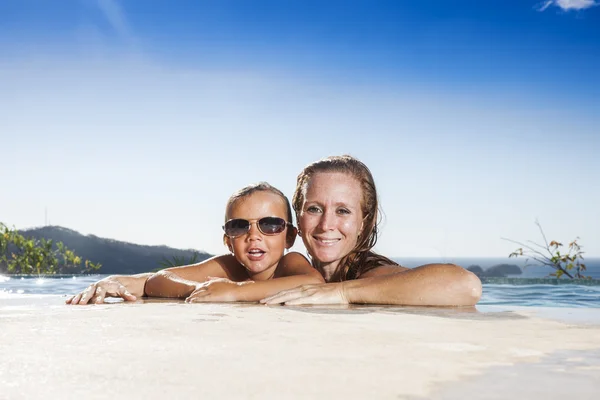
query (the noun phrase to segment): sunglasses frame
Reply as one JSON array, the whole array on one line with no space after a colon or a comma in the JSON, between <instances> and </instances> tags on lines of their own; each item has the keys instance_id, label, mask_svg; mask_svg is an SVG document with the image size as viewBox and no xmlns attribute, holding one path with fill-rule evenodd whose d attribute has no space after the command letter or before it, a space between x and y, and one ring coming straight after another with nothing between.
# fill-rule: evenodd
<instances>
[{"instance_id":1,"label":"sunglasses frame","mask_svg":"<svg viewBox=\"0 0 600 400\"><path fill-rule=\"evenodd\" d=\"M242 218L234 218L227 221L225 223L222 227L223 231L226 236L232 239L242 236L246 234L251 230L252 224L256 224L257 228L261 234L269 236L274 236L283 233L287 227L293 227L293 223L287 221L283 218L274 216L267 216L269 217L264 217L257 219L250 220ZM271 233L267 233L262 230L260 226L260 221L267 218L273 218L281 220L285 222L284 228L281 232ZM245 221L249 224L247 230L243 233L238 235L232 236L226 233L226 226L230 221L240 220Z\"/></svg>"}]
</instances>

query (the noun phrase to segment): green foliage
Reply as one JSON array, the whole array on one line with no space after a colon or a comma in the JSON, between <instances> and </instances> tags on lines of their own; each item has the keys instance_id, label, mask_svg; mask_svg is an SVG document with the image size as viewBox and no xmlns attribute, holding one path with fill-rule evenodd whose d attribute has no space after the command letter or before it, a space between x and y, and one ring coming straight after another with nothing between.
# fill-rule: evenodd
<instances>
[{"instance_id":1,"label":"green foliage","mask_svg":"<svg viewBox=\"0 0 600 400\"><path fill-rule=\"evenodd\" d=\"M52 240L29 238L23 236L16 229L12 229L0 222L0 271L16 274L39 274L74 273L88 273L99 269L101 265L97 263L93 263L78 256L61 242L54 244Z\"/></svg>"},{"instance_id":2,"label":"green foliage","mask_svg":"<svg viewBox=\"0 0 600 400\"><path fill-rule=\"evenodd\" d=\"M181 266L198 263L200 260L200 255L198 252L194 252L188 259L184 256L173 256L169 259L165 257L162 258L162 261L159 261L159 265L163 268L169 268L179 266Z\"/></svg>"},{"instance_id":3,"label":"green foliage","mask_svg":"<svg viewBox=\"0 0 600 400\"><path fill-rule=\"evenodd\" d=\"M590 277L581 274L586 270L586 266L582 261L584 260L582 248L577 242L578 238L569 243L568 247L566 252L561 253L560 248L562 248L563 244L554 240L548 242L540 224L537 220L536 223L544 241L544 246L532 241L528 241L529 245L509 239L503 239L522 246L509 255L509 257L527 257L525 266L534 265L529 263L530 259L543 266L547 266L552 268L556 271L549 275L560 279L563 275L572 278L589 279Z\"/></svg>"}]
</instances>

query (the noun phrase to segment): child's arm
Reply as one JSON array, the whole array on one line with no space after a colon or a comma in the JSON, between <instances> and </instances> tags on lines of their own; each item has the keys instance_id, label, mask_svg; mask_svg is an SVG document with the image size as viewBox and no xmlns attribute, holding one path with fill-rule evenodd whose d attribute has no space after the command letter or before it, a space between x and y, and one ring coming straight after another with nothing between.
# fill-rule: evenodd
<instances>
[{"instance_id":1,"label":"child's arm","mask_svg":"<svg viewBox=\"0 0 600 400\"><path fill-rule=\"evenodd\" d=\"M313 268L305 257L295 251L284 256L280 262L275 273L275 278L270 280L259 281L234 282L224 279L218 279L201 284L186 300L188 302L219 302L240 301L255 302L284 290L307 284L319 284L324 283L324 280L318 271Z\"/></svg>"},{"instance_id":2,"label":"child's arm","mask_svg":"<svg viewBox=\"0 0 600 400\"><path fill-rule=\"evenodd\" d=\"M145 295L151 297L186 298L203 282L207 281L210 278L227 278L235 281L245 279L240 270L239 265L232 255L217 256L199 263L185 266L169 268L162 270L154 274L147 279L144 291Z\"/></svg>"},{"instance_id":3,"label":"child's arm","mask_svg":"<svg viewBox=\"0 0 600 400\"><path fill-rule=\"evenodd\" d=\"M75 295L70 297L66 300L66 304L79 305L103 303L106 297L115 297L124 299L126 301L135 301L138 297L142 297L144 293L144 286L148 278L154 274L150 273L144 273L135 275L112 275L90 285L83 291Z\"/></svg>"},{"instance_id":4,"label":"child's arm","mask_svg":"<svg viewBox=\"0 0 600 400\"><path fill-rule=\"evenodd\" d=\"M186 298L203 282L207 281L211 277L229 278L235 281L246 280L247 276L232 255L224 255L211 258L199 263L186 266L165 269L155 273L146 273L128 276L124 275L114 275L110 276L90 285L80 293L67 299L66 304L78 305L103 303L106 297L120 297L127 301L134 301L144 295L154 297Z\"/></svg>"}]
</instances>

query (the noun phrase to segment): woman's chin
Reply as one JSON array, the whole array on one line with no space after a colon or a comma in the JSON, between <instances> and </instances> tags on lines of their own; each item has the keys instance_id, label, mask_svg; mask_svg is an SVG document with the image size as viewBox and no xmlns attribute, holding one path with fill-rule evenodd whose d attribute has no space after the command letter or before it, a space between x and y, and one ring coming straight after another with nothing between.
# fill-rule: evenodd
<instances>
[{"instance_id":1,"label":"woman's chin","mask_svg":"<svg viewBox=\"0 0 600 400\"><path fill-rule=\"evenodd\" d=\"M321 264L330 264L339 261L342 257L336 251L335 253L331 252L320 251L313 254L312 255L313 260L317 261Z\"/></svg>"}]
</instances>

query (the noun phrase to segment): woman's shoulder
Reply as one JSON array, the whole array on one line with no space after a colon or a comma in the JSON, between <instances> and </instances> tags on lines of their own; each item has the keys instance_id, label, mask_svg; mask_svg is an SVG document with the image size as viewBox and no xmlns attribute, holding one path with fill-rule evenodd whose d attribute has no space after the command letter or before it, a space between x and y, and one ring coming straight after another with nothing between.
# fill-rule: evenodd
<instances>
[{"instance_id":1,"label":"woman's shoulder","mask_svg":"<svg viewBox=\"0 0 600 400\"><path fill-rule=\"evenodd\" d=\"M402 266L390 259L386 257L370 251L365 258L363 269L356 277L356 279L393 274L407 270L408 268Z\"/></svg>"},{"instance_id":2,"label":"woman's shoulder","mask_svg":"<svg viewBox=\"0 0 600 400\"><path fill-rule=\"evenodd\" d=\"M366 278L393 274L401 272L408 270L408 268L401 266L397 264L386 264L382 265L376 266L358 276L357 278Z\"/></svg>"}]
</instances>

